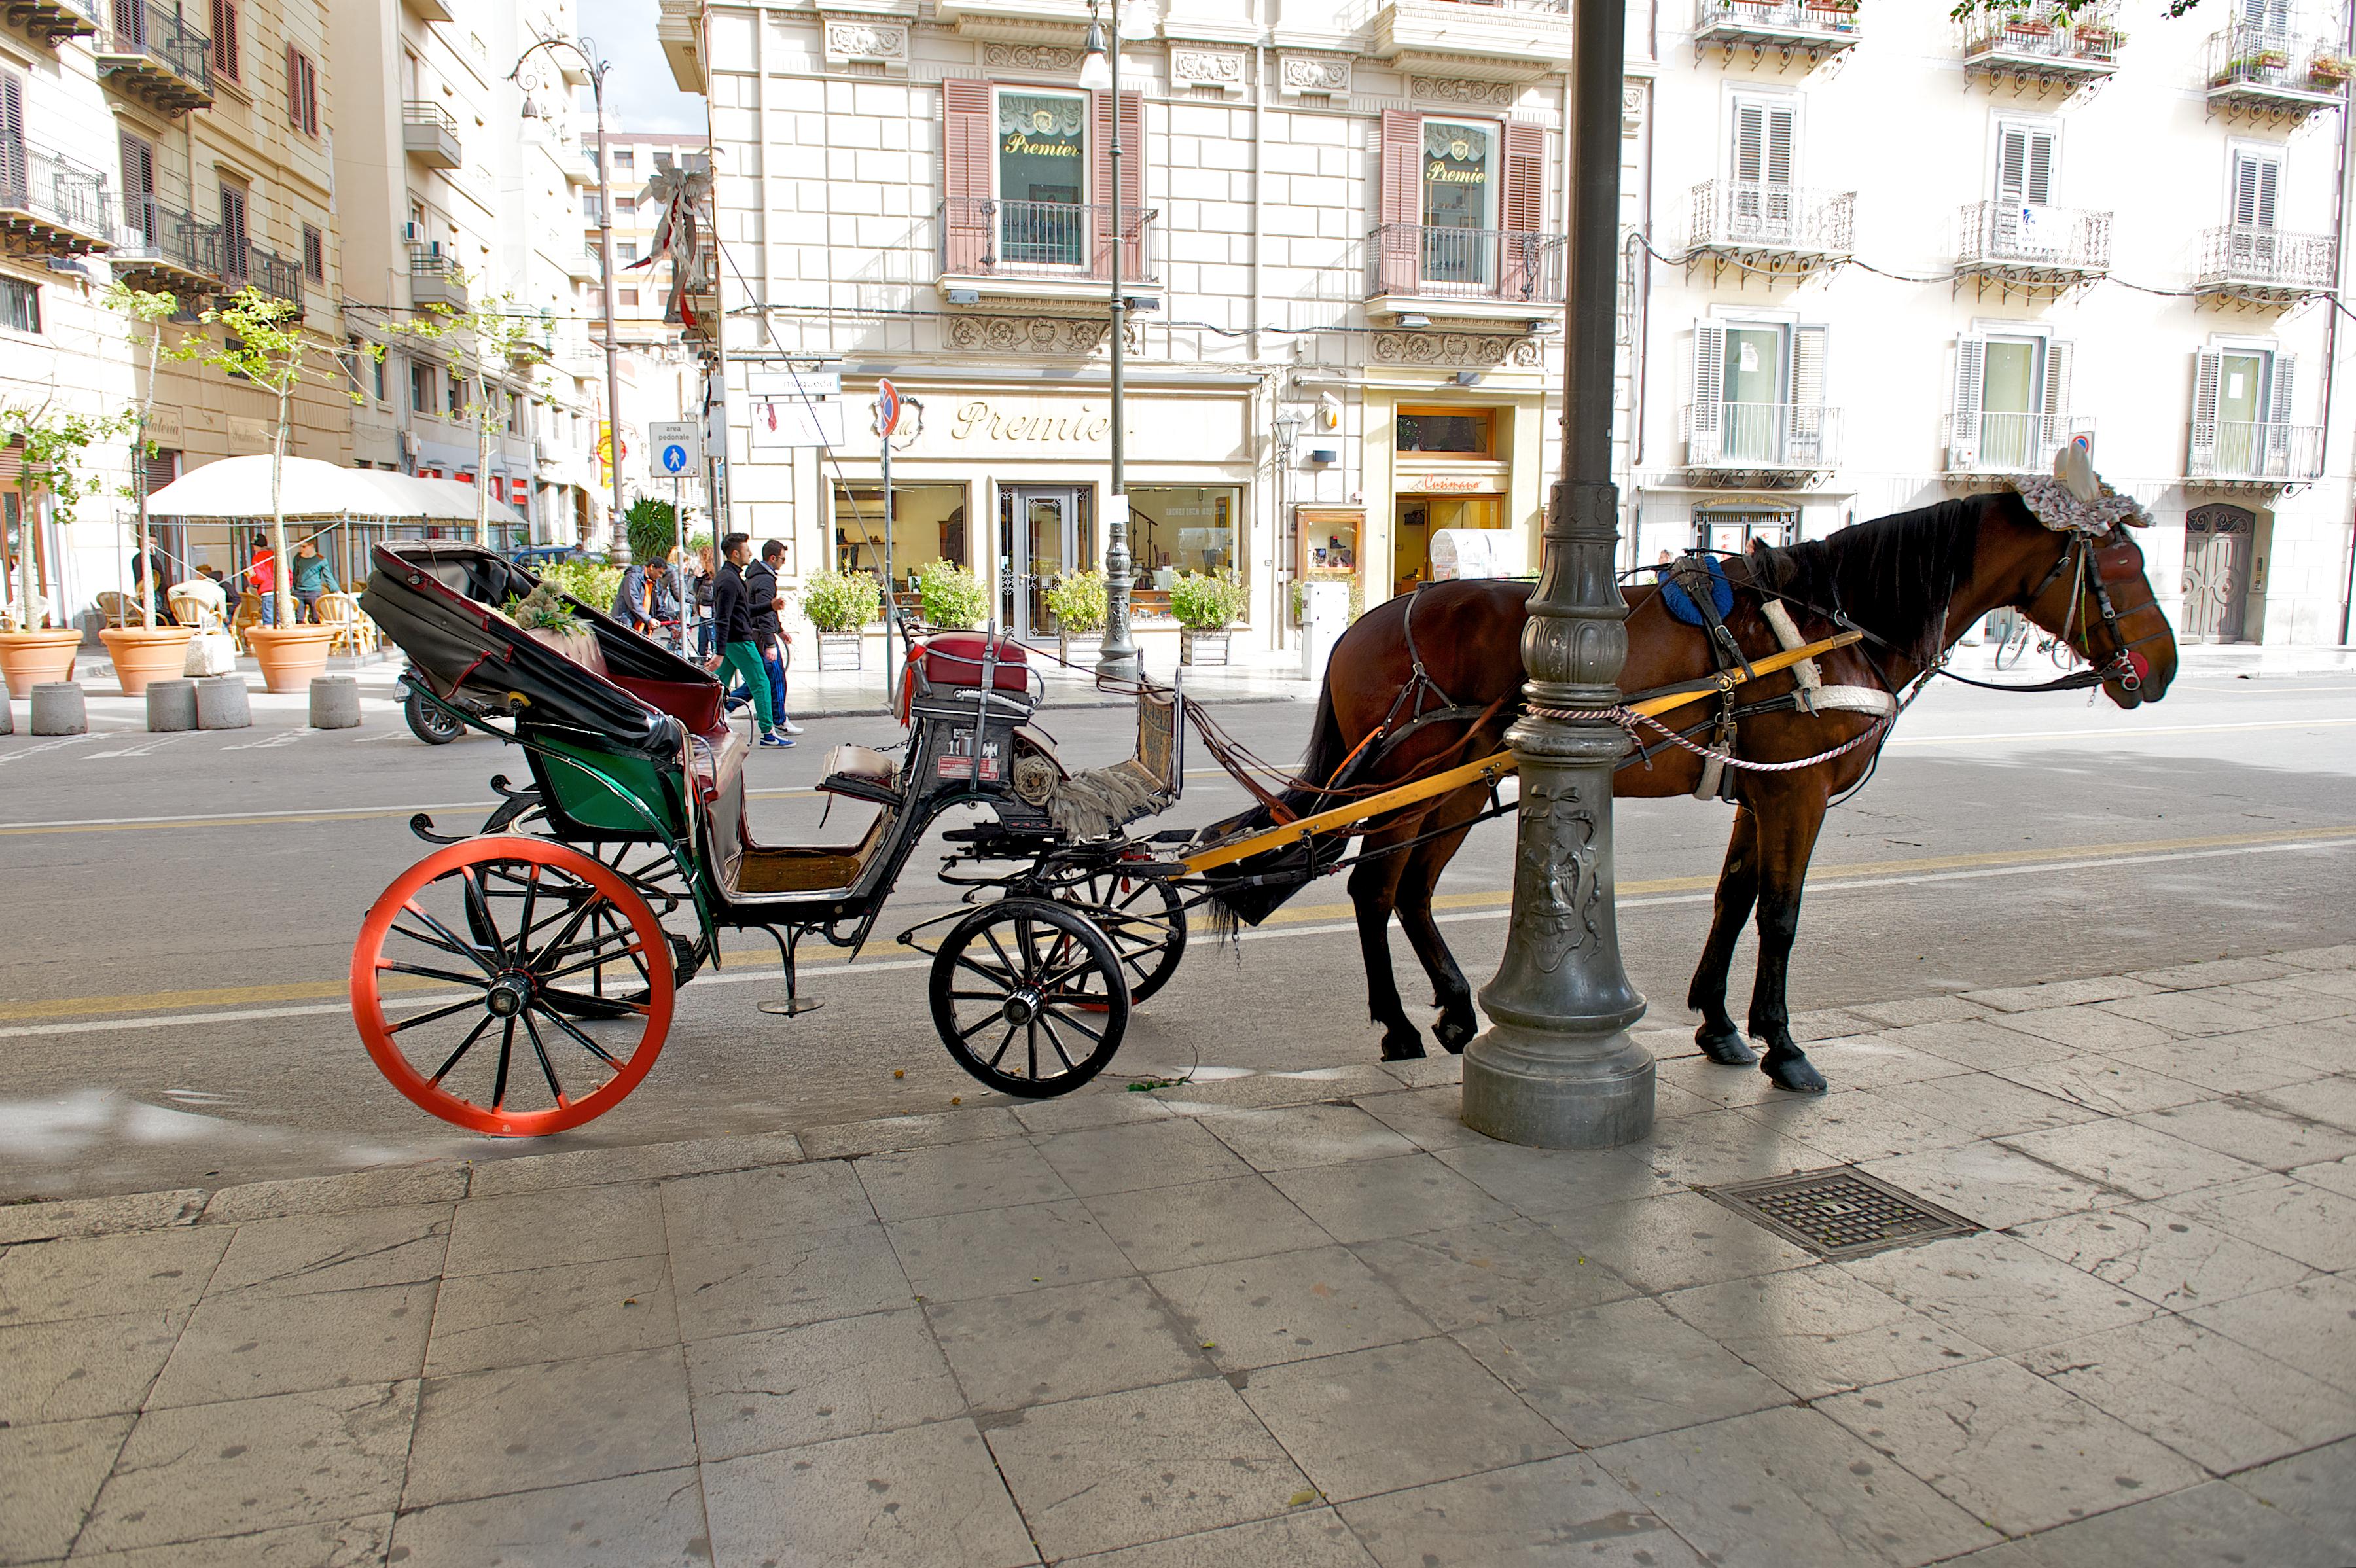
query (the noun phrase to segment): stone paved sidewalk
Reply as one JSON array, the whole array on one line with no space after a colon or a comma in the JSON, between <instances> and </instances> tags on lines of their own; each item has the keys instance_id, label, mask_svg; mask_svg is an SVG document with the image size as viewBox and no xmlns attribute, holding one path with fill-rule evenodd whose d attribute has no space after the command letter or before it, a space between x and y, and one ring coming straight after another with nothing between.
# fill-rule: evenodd
<instances>
[{"instance_id":1,"label":"stone paved sidewalk","mask_svg":"<svg viewBox=\"0 0 2356 1568\"><path fill-rule=\"evenodd\" d=\"M1457 1123L1452 1060L1124 1093L758 1137L0 1209L0 1562L192 1565L1007 1564L1082 1562L1103 1568L1968 1563L1991 1568L2356 1563L2356 946L1853 1010L1806 1021L1836 1091L1818 1101L1772 1096L1757 1073L1708 1066L1664 1028L1656 1135L1622 1153L1552 1155L1488 1143ZM1981 1232L1831 1264L1733 1214L1695 1187L1847 1162L1962 1212Z\"/></svg>"}]
</instances>

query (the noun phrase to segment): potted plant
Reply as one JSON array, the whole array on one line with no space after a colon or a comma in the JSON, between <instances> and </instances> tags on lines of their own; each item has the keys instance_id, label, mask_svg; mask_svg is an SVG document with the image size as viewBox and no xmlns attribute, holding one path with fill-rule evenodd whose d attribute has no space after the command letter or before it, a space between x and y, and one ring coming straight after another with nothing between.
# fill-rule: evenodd
<instances>
[{"instance_id":1,"label":"potted plant","mask_svg":"<svg viewBox=\"0 0 2356 1568\"><path fill-rule=\"evenodd\" d=\"M926 626L947 629L969 629L980 626L989 613L989 597L980 580L968 569L943 560L933 562L917 572L919 616Z\"/></svg>"},{"instance_id":2,"label":"potted plant","mask_svg":"<svg viewBox=\"0 0 2356 1568\"><path fill-rule=\"evenodd\" d=\"M507 615L531 638L578 663L592 664L597 656L597 644L594 629L582 619L572 603L554 585L543 581L526 596L509 599L504 608Z\"/></svg>"},{"instance_id":3,"label":"potted plant","mask_svg":"<svg viewBox=\"0 0 2356 1568\"><path fill-rule=\"evenodd\" d=\"M155 680L178 678L187 670L193 628L157 623L157 599L169 592L151 568L141 575L140 625L100 628L99 637L108 649L123 695L141 695ZM103 305L145 328L145 360L139 403L132 413L134 479L123 494L135 501L134 559L153 564L143 461L155 451L145 434L151 413L156 366L163 349L162 323L183 310L180 301L172 294L137 290L117 280L102 297Z\"/></svg>"},{"instance_id":4,"label":"potted plant","mask_svg":"<svg viewBox=\"0 0 2356 1568\"><path fill-rule=\"evenodd\" d=\"M1171 588L1171 611L1181 626L1181 663L1201 666L1223 666L1229 662L1229 628L1241 617L1248 599L1239 571L1230 568L1215 574L1181 573Z\"/></svg>"},{"instance_id":5,"label":"potted plant","mask_svg":"<svg viewBox=\"0 0 2356 1568\"><path fill-rule=\"evenodd\" d=\"M19 467L17 487L21 500L20 587L12 630L0 631L0 667L13 696L28 699L36 684L71 681L74 655L82 639L79 627L47 624L59 618L52 610L45 614L37 586L39 498L46 493L50 516L62 525L72 522L76 505L91 492L91 482L82 470L84 454L92 444L131 428L130 416L97 417L57 412L46 402L28 409L0 407L0 446L16 448Z\"/></svg>"},{"instance_id":6,"label":"potted plant","mask_svg":"<svg viewBox=\"0 0 2356 1568\"><path fill-rule=\"evenodd\" d=\"M1066 664L1093 669L1099 656L1108 608L1106 575L1099 569L1062 573L1049 585L1045 596L1058 630L1060 659Z\"/></svg>"},{"instance_id":7,"label":"potted plant","mask_svg":"<svg viewBox=\"0 0 2356 1568\"><path fill-rule=\"evenodd\" d=\"M861 667L861 628L878 615L881 593L873 577L864 573L847 573L829 570L811 575L799 591L800 607L818 634L818 668L820 671L858 671Z\"/></svg>"},{"instance_id":8,"label":"potted plant","mask_svg":"<svg viewBox=\"0 0 2356 1568\"><path fill-rule=\"evenodd\" d=\"M2344 57L2327 52L2317 55L2309 64L2309 74L2312 84L2320 91L2337 91L2344 88L2352 74L2356 74L2356 63Z\"/></svg>"}]
</instances>

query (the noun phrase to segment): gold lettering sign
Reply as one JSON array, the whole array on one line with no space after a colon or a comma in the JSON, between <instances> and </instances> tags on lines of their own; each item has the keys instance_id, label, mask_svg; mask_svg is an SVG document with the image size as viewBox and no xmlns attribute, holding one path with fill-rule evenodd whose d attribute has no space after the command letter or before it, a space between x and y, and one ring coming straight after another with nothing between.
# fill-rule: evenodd
<instances>
[{"instance_id":1,"label":"gold lettering sign","mask_svg":"<svg viewBox=\"0 0 2356 1568\"><path fill-rule=\"evenodd\" d=\"M1002 152L1011 155L1054 157L1077 157L1081 149L1076 141L1049 142L1033 140L1018 129L1008 134L1002 145Z\"/></svg>"},{"instance_id":2,"label":"gold lettering sign","mask_svg":"<svg viewBox=\"0 0 2356 1568\"><path fill-rule=\"evenodd\" d=\"M959 404L951 418L950 438L959 443L981 440L1038 444L1089 444L1102 441L1109 432L1110 417L1083 405L1070 413L1038 412L1007 413L980 398Z\"/></svg>"},{"instance_id":3,"label":"gold lettering sign","mask_svg":"<svg viewBox=\"0 0 2356 1568\"><path fill-rule=\"evenodd\" d=\"M1488 174L1485 168L1452 168L1443 160L1435 158L1427 166L1426 181L1432 184L1484 185Z\"/></svg>"}]
</instances>

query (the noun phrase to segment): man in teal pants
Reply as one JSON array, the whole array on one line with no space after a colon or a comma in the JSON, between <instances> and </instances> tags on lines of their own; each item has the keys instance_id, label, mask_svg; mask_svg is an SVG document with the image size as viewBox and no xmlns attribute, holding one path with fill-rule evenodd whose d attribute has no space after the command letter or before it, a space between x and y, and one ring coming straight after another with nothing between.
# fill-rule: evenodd
<instances>
[{"instance_id":1,"label":"man in teal pants","mask_svg":"<svg viewBox=\"0 0 2356 1568\"><path fill-rule=\"evenodd\" d=\"M721 651L706 667L717 671L723 664L744 682L752 694L761 733L758 744L766 747L789 747L796 742L776 731L766 670L755 639L754 607L744 573L751 555L749 535L732 532L723 541L723 564L715 581L712 613Z\"/></svg>"}]
</instances>

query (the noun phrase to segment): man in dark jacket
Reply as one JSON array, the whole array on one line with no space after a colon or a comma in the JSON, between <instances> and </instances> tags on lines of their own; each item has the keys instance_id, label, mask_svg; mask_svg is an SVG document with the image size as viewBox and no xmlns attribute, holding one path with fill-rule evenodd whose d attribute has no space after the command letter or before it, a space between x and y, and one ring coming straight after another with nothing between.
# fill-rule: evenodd
<instances>
[{"instance_id":1,"label":"man in dark jacket","mask_svg":"<svg viewBox=\"0 0 2356 1568\"><path fill-rule=\"evenodd\" d=\"M714 586L714 618L722 651L708 666L715 671L723 666L743 679L751 691L761 733L759 746L776 747L790 746L796 743L776 731L767 676L756 645L754 619L755 608L744 572L751 557L749 536L741 532L729 533L722 542L724 560Z\"/></svg>"},{"instance_id":2,"label":"man in dark jacket","mask_svg":"<svg viewBox=\"0 0 2356 1568\"><path fill-rule=\"evenodd\" d=\"M648 584L647 572L641 564L634 561L626 567L610 613L615 619L642 635L654 635L658 629L655 618L649 614L648 606Z\"/></svg>"},{"instance_id":3,"label":"man in dark jacket","mask_svg":"<svg viewBox=\"0 0 2356 1568\"><path fill-rule=\"evenodd\" d=\"M747 567L744 576L754 607L753 617L755 637L767 672L771 693L771 706L780 731L789 736L801 734L803 729L786 715L786 651L780 621L778 574L786 547L775 539L764 542L758 562Z\"/></svg>"}]
</instances>

